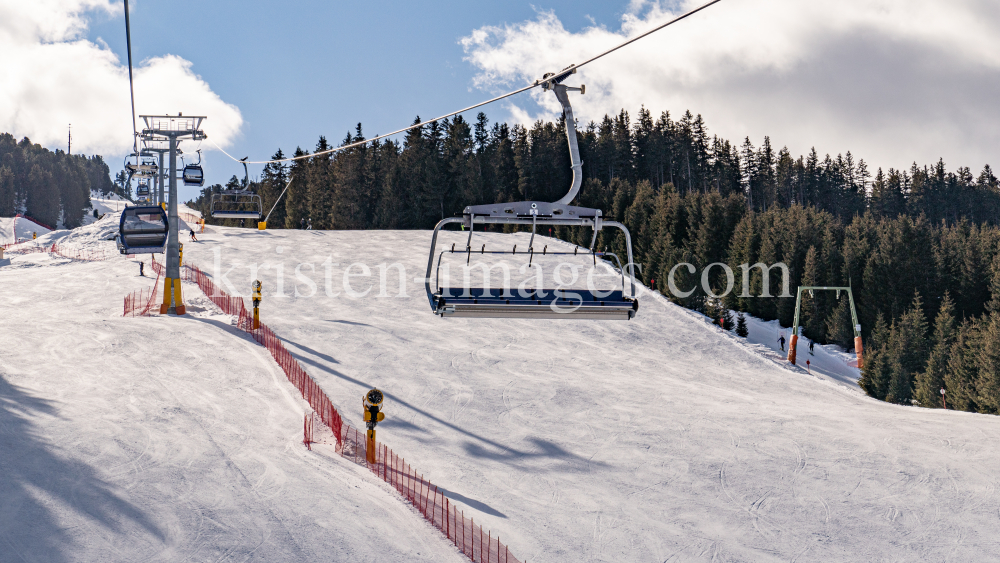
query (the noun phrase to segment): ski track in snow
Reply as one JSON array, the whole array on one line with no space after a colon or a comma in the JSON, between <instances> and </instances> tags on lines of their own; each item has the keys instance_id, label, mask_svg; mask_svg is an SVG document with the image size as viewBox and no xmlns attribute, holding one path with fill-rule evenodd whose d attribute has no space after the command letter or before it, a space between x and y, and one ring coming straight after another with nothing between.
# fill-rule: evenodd
<instances>
[{"instance_id":1,"label":"ski track in snow","mask_svg":"<svg viewBox=\"0 0 1000 563\"><path fill-rule=\"evenodd\" d=\"M0 351L0 555L0 561L415 561L462 561L461 555L394 493L363 470L334 455L306 451L301 443L304 403L265 350L234 328L191 283L183 287L191 314L186 318L121 318L122 299L129 291L153 285L153 278L139 278L137 261L119 257L100 263L70 262L36 254L12 257L11 263L0 267L0 287L13 298L0 303L4 339ZM75 244L114 248L113 242L98 242L97 232L106 219L70 235L58 232L48 236Z\"/></svg>"},{"instance_id":2,"label":"ski track in snow","mask_svg":"<svg viewBox=\"0 0 1000 563\"><path fill-rule=\"evenodd\" d=\"M995 495L1000 456L991 445L1000 435L998 417L890 405L867 398L858 388L848 353L799 341L799 361L810 360L812 373L783 361L777 323L749 319L750 337L746 342L654 294L644 294L637 318L629 322L441 319L431 315L422 286L429 232L256 231L216 227L185 246L185 261L212 273L217 248L234 287L249 292L249 263L269 264L257 274L265 284L261 316L328 393L351 424L361 426L360 397L373 384L386 392L386 416L378 437L528 561L742 561L999 560L1000 503ZM184 284L190 318L121 319L121 300L128 291L153 285L124 257L101 263L72 263L27 254L0 268L0 284L11 297L0 306L10 333L0 353L0 439L20 454L0 459L7 476L1 480L0 544L28 560L448 560L462 557L382 483L320 446L308 453L301 445L302 403L265 351L236 331L192 285ZM379 263L405 265L407 297L396 297L396 272L389 270L389 297L326 297L322 262L335 261L333 289L340 292L344 266L365 261L377 283ZM42 238L113 251L113 243L100 240L118 226L114 215L70 234L60 230ZM475 234L489 247L527 246L528 235ZM464 247L467 233L443 233L439 248ZM299 261L316 265L301 271L318 285L313 296L294 272ZM284 296L276 296L276 264L283 264ZM366 289L365 278L353 278L354 289ZM542 237L550 249L565 244Z\"/></svg>"}]
</instances>

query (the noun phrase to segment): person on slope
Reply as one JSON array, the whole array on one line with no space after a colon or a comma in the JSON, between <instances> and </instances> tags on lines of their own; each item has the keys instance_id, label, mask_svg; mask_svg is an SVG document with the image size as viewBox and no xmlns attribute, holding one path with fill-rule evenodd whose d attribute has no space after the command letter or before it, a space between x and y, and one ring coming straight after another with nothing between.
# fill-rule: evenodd
<instances>
[{"instance_id":1,"label":"person on slope","mask_svg":"<svg viewBox=\"0 0 1000 563\"><path fill-rule=\"evenodd\" d=\"M144 262L141 262L140 260L140 276L145 277L144 274Z\"/></svg>"},{"instance_id":2,"label":"person on slope","mask_svg":"<svg viewBox=\"0 0 1000 563\"><path fill-rule=\"evenodd\" d=\"M781 350L784 351L785 339L783 335L781 335L778 340Z\"/></svg>"},{"instance_id":3,"label":"person on slope","mask_svg":"<svg viewBox=\"0 0 1000 563\"><path fill-rule=\"evenodd\" d=\"M198 240L195 235L195 233L192 228L192 230L190 230L190 240L193 241L198 241Z\"/></svg>"},{"instance_id":4,"label":"person on slope","mask_svg":"<svg viewBox=\"0 0 1000 563\"><path fill-rule=\"evenodd\" d=\"M810 355L814 355L814 341L810 341L809 347L809 351Z\"/></svg>"},{"instance_id":5,"label":"person on slope","mask_svg":"<svg viewBox=\"0 0 1000 563\"><path fill-rule=\"evenodd\" d=\"M311 217L307 219L307 223L306 230L312 230L312 226Z\"/></svg>"}]
</instances>

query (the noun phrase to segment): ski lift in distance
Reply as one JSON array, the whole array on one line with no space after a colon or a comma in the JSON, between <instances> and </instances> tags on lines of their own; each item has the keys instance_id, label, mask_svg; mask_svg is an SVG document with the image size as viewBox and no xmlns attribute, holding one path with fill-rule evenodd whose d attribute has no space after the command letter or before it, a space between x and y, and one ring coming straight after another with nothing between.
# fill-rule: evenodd
<instances>
[{"instance_id":1,"label":"ski lift in distance","mask_svg":"<svg viewBox=\"0 0 1000 563\"><path fill-rule=\"evenodd\" d=\"M147 201L150 196L150 187L147 179L140 179L136 189L136 194L137 198L141 201Z\"/></svg>"},{"instance_id":2,"label":"ski lift in distance","mask_svg":"<svg viewBox=\"0 0 1000 563\"><path fill-rule=\"evenodd\" d=\"M121 254L132 254L163 253L169 233L169 224L166 212L161 206L127 206L122 213L119 226L119 235L117 241L118 248Z\"/></svg>"},{"instance_id":3,"label":"ski lift in distance","mask_svg":"<svg viewBox=\"0 0 1000 563\"><path fill-rule=\"evenodd\" d=\"M631 240L629 230L619 222L603 220L601 210L568 205L578 194L582 181L582 163L580 159L574 118L567 91L585 92L585 86L571 88L561 83L577 70L573 65L557 73L548 73L540 80L543 90L553 91L563 108L573 176L571 187L564 197L553 203L532 201L471 206L465 208L462 216L440 220L433 232L425 280L425 289L432 311L442 317L503 318L630 320L638 311ZM532 233L528 249L521 253L529 255L529 262L535 255L578 255L578 252L539 252L532 246L538 225L590 226L594 231L589 251L596 263L597 257L618 257L612 254L595 250L597 235L605 226L619 228L625 235L628 263L619 266L622 278L621 290L608 291L537 289L526 292L501 289L498 296L489 288L446 288L440 286L434 266L437 236L443 226L460 222L469 233L465 250L443 250L437 257L437 271L445 253L465 253L470 260L473 254L506 254L507 251L472 250L472 238L475 224L498 224L531 225ZM433 289L431 273L435 273ZM516 246L511 254L517 254Z\"/></svg>"},{"instance_id":4,"label":"ski lift in distance","mask_svg":"<svg viewBox=\"0 0 1000 563\"><path fill-rule=\"evenodd\" d=\"M198 155L198 159L197 163L183 166L182 178L185 186L204 186L204 173L201 164L201 151L200 149L196 151Z\"/></svg>"},{"instance_id":5,"label":"ski lift in distance","mask_svg":"<svg viewBox=\"0 0 1000 563\"><path fill-rule=\"evenodd\" d=\"M246 161L247 157L239 161L244 165L245 175L240 189L223 190L222 192L212 195L211 206L211 218L251 219L257 221L262 217L262 201L259 195L249 190L249 179Z\"/></svg>"},{"instance_id":6,"label":"ski lift in distance","mask_svg":"<svg viewBox=\"0 0 1000 563\"><path fill-rule=\"evenodd\" d=\"M201 167L201 149L198 149L198 162L191 164L187 164L184 166L184 170L181 174L181 178L183 178L185 186L205 186L205 172Z\"/></svg>"}]
</instances>

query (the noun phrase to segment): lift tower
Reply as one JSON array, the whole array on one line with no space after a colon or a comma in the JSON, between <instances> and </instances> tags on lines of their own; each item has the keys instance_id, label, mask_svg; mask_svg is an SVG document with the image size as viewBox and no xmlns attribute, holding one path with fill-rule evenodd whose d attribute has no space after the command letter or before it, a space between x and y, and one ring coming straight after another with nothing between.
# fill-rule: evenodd
<instances>
[{"instance_id":1,"label":"lift tower","mask_svg":"<svg viewBox=\"0 0 1000 563\"><path fill-rule=\"evenodd\" d=\"M208 137L201 129L201 124L207 118L203 116L184 116L180 113L176 116L140 116L146 125L140 136L145 143L166 142L169 156L169 191L168 212L169 234L166 253L166 270L164 284L164 297L159 314L173 313L180 315L186 314L181 293L178 229L177 190L177 155L180 141L188 139L196 141L204 140Z\"/></svg>"},{"instance_id":2,"label":"lift tower","mask_svg":"<svg viewBox=\"0 0 1000 563\"><path fill-rule=\"evenodd\" d=\"M151 201L158 205L166 202L164 191L165 187L165 178L166 170L164 164L164 158L165 154L169 153L169 142L163 141L157 142L145 142L140 152L140 156L154 156L158 157L158 177L154 179L156 186L155 193L152 193Z\"/></svg>"}]
</instances>

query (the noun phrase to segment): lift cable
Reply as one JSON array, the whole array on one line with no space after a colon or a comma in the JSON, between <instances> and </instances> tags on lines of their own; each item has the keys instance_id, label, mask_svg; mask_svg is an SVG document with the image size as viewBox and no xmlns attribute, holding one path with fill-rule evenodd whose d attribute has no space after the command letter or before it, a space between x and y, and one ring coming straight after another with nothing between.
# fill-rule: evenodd
<instances>
[{"instance_id":1,"label":"lift cable","mask_svg":"<svg viewBox=\"0 0 1000 563\"><path fill-rule=\"evenodd\" d=\"M572 65L552 75L548 75L542 79L536 79L532 84L502 95L433 119L426 120L392 132L349 144L310 154L282 159L259 161L247 161L233 157L211 139L208 140L221 152L234 161L250 164L263 164L280 163L301 160L333 153L356 147L401 133L483 106L563 78L568 74L580 68L630 44L691 16L723 0L712 0L704 4L656 27L648 31L630 39L579 64Z\"/></svg>"},{"instance_id":2,"label":"lift cable","mask_svg":"<svg viewBox=\"0 0 1000 563\"><path fill-rule=\"evenodd\" d=\"M136 121L135 105L134 101L133 68L131 48L129 8L128 6L129 0L124 0L126 30L127 46L127 53L129 69L130 94L131 98L132 121L133 125L133 147L137 165L139 161L138 156L139 155L138 146L138 135Z\"/></svg>"}]
</instances>

